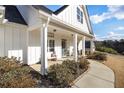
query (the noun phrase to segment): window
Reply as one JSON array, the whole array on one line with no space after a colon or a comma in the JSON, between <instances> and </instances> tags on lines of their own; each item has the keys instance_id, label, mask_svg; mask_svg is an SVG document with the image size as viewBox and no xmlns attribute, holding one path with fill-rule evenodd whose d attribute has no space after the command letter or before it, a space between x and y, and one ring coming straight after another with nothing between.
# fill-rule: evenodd
<instances>
[{"instance_id":1,"label":"window","mask_svg":"<svg viewBox=\"0 0 124 93\"><path fill-rule=\"evenodd\" d=\"M83 13L77 6L77 18L78 22L82 23L83 25Z\"/></svg>"},{"instance_id":2,"label":"window","mask_svg":"<svg viewBox=\"0 0 124 93\"><path fill-rule=\"evenodd\" d=\"M54 52L55 42L54 40L49 40L49 50L50 52Z\"/></svg>"},{"instance_id":3,"label":"window","mask_svg":"<svg viewBox=\"0 0 124 93\"><path fill-rule=\"evenodd\" d=\"M91 44L90 45L90 41L85 41L85 48L90 48Z\"/></svg>"}]
</instances>

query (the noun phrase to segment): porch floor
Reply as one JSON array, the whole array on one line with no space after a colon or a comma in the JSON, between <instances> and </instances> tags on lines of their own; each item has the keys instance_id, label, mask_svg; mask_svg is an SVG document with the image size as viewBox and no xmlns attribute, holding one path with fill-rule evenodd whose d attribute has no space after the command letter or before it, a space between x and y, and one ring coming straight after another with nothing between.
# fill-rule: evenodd
<instances>
[{"instance_id":1,"label":"porch floor","mask_svg":"<svg viewBox=\"0 0 124 93\"><path fill-rule=\"evenodd\" d=\"M68 57L63 57L62 59L55 61L48 61L48 67L51 67L49 66L59 63L57 64L61 64L64 60L70 59L68 60L74 60L74 57L72 56ZM39 63L37 63L29 66L31 67L35 70L41 74L40 68L41 70L41 64ZM80 56L79 57L80 59Z\"/></svg>"},{"instance_id":2,"label":"porch floor","mask_svg":"<svg viewBox=\"0 0 124 93\"><path fill-rule=\"evenodd\" d=\"M36 64L30 65L30 67L31 67L35 70L41 74L40 68L41 70L41 64L39 63ZM56 63L60 64L63 62L58 60L56 61L48 61L48 67L54 64L58 64Z\"/></svg>"}]
</instances>

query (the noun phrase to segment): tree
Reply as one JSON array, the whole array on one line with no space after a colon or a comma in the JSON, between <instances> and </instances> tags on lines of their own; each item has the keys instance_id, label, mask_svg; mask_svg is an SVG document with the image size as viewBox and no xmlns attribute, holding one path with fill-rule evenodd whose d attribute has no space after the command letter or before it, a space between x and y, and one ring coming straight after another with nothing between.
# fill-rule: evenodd
<instances>
[{"instance_id":1,"label":"tree","mask_svg":"<svg viewBox=\"0 0 124 93\"><path fill-rule=\"evenodd\" d=\"M102 47L106 47L111 48L117 51L118 53L123 54L124 52L124 39L120 39L119 41L116 40L112 41L114 40L109 40L99 41L95 41L96 50L98 49L96 48Z\"/></svg>"}]
</instances>

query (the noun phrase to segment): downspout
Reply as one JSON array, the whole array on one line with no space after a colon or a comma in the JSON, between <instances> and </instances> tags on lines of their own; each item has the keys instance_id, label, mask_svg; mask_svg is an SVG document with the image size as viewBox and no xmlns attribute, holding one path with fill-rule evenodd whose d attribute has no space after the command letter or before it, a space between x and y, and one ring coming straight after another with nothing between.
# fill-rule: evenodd
<instances>
[{"instance_id":1,"label":"downspout","mask_svg":"<svg viewBox=\"0 0 124 93\"><path fill-rule=\"evenodd\" d=\"M50 21L50 17L48 17L47 20L45 27L48 27Z\"/></svg>"}]
</instances>

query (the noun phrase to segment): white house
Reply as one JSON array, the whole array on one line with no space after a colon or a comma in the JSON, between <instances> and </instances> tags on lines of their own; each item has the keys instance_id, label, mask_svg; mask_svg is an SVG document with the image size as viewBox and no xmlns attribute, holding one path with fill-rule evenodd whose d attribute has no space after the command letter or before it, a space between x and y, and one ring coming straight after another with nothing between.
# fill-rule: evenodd
<instances>
[{"instance_id":1,"label":"white house","mask_svg":"<svg viewBox=\"0 0 124 93\"><path fill-rule=\"evenodd\" d=\"M43 74L45 74L45 70L47 69L47 60L52 58L52 55L56 55L57 60L61 60L64 57L72 57L72 55L76 62L78 59L78 55L82 55L85 56L86 47L85 46L85 41L90 41L90 47L89 47L91 54L94 50L94 42L93 44L94 37L91 26L86 6L81 5L69 6L65 5L60 8L54 12L44 6L40 5L18 5L16 6L0 6L0 56L7 56L9 57L14 56L18 58L27 64L34 64L40 61L41 59L42 73Z\"/></svg>"}]
</instances>

